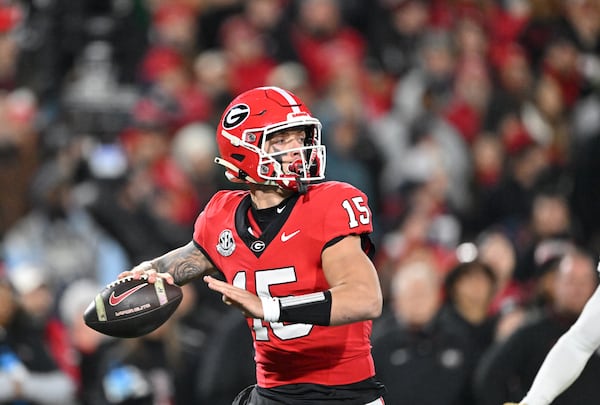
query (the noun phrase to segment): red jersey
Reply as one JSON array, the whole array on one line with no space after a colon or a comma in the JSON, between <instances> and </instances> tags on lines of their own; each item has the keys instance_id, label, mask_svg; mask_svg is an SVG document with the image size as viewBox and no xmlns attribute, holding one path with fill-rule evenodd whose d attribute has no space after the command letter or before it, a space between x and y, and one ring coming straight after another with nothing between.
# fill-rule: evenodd
<instances>
[{"instance_id":1,"label":"red jersey","mask_svg":"<svg viewBox=\"0 0 600 405\"><path fill-rule=\"evenodd\" d=\"M277 208L277 216L257 237L248 215L251 205L249 191L221 191L216 193L196 220L193 241L223 274L228 282L261 296L282 297L324 291L330 288L322 268L321 253L330 244L345 236L353 234L365 236L372 232L372 219L366 195L351 185L339 182L327 182L309 186L306 193L293 196ZM312 383L326 385L344 385L358 382L375 375L370 343L372 321L365 321L339 326L324 326L263 321L259 319L247 318L254 339L257 382L260 387L267 388L296 383Z\"/></svg>"}]
</instances>

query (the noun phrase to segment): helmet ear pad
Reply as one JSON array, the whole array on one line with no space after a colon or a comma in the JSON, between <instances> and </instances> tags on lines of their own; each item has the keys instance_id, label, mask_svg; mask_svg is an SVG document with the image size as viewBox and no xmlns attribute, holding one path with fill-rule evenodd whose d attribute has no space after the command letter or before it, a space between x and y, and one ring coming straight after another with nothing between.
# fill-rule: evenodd
<instances>
[{"instance_id":1,"label":"helmet ear pad","mask_svg":"<svg viewBox=\"0 0 600 405\"><path fill-rule=\"evenodd\" d=\"M325 158L325 149L321 142L321 123L310 112L300 99L293 94L277 87L260 87L248 91L235 98L224 111L217 129L217 142L221 156L214 160L226 168L226 177L232 181L272 185L287 189L297 190L299 182L306 183L324 178ZM305 145L298 149L301 159L283 168L281 152L269 154L265 149L266 140L274 133L304 126L306 133Z\"/></svg>"}]
</instances>

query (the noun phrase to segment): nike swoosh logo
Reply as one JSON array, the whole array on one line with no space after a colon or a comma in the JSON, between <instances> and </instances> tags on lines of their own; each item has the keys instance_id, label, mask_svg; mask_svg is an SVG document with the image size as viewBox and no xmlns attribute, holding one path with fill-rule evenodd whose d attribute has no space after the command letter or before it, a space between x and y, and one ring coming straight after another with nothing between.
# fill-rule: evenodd
<instances>
[{"instance_id":1,"label":"nike swoosh logo","mask_svg":"<svg viewBox=\"0 0 600 405\"><path fill-rule=\"evenodd\" d=\"M282 206L284 207L278 207L276 210L278 214L280 214L285 210L286 206Z\"/></svg>"},{"instance_id":2,"label":"nike swoosh logo","mask_svg":"<svg viewBox=\"0 0 600 405\"><path fill-rule=\"evenodd\" d=\"M111 294L109 298L109 303L112 307L117 305L129 296L147 285L148 285L148 283L144 283L134 287L120 294L120 295L116 296L114 290Z\"/></svg>"},{"instance_id":3,"label":"nike swoosh logo","mask_svg":"<svg viewBox=\"0 0 600 405\"><path fill-rule=\"evenodd\" d=\"M284 231L281 236L281 241L284 242L285 242L292 238L300 232L300 230L298 230L290 234L286 235L286 234Z\"/></svg>"}]
</instances>

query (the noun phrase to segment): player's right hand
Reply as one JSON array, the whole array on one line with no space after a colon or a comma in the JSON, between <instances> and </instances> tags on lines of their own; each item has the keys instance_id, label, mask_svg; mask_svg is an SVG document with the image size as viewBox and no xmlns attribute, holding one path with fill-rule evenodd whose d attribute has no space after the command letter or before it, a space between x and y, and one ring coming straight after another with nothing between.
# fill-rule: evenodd
<instances>
[{"instance_id":1,"label":"player's right hand","mask_svg":"<svg viewBox=\"0 0 600 405\"><path fill-rule=\"evenodd\" d=\"M132 276L135 279L139 279L144 275L148 277L148 282L153 283L159 278L163 279L169 284L174 284L173 276L169 273L163 272L158 272L153 266L151 261L144 261L128 271L125 271L119 274L117 278L121 279Z\"/></svg>"}]
</instances>

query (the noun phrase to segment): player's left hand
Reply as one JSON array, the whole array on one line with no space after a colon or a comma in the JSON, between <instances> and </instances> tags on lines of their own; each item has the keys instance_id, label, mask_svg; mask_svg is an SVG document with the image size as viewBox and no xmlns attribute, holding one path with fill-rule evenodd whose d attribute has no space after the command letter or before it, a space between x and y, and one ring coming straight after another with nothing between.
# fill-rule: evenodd
<instances>
[{"instance_id":1,"label":"player's left hand","mask_svg":"<svg viewBox=\"0 0 600 405\"><path fill-rule=\"evenodd\" d=\"M221 293L223 302L229 305L233 305L241 309L242 313L246 316L260 319L264 319L264 314L260 298L256 295L244 289L239 288L210 276L205 276L203 279L211 290Z\"/></svg>"},{"instance_id":2,"label":"player's left hand","mask_svg":"<svg viewBox=\"0 0 600 405\"><path fill-rule=\"evenodd\" d=\"M172 275L168 273L160 273L153 267L152 262L148 261L144 261L128 271L125 271L119 274L117 278L122 279L128 277L132 277L135 279L139 279L143 276L148 277L148 283L155 283L158 278L162 278L169 284L174 284L174 280Z\"/></svg>"}]
</instances>

